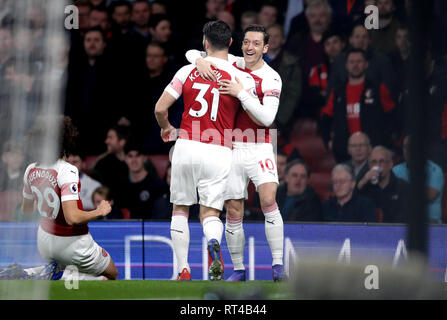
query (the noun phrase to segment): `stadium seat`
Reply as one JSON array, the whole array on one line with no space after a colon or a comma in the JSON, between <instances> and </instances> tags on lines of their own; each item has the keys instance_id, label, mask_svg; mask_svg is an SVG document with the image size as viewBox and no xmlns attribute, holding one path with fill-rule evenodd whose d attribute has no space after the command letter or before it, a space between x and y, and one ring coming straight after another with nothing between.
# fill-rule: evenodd
<instances>
[{"instance_id":1,"label":"stadium seat","mask_svg":"<svg viewBox=\"0 0 447 320\"><path fill-rule=\"evenodd\" d=\"M82 165L83 167L83 171L87 171L95 166L98 156L99 155L87 155L84 160Z\"/></svg>"},{"instance_id":2,"label":"stadium seat","mask_svg":"<svg viewBox=\"0 0 447 320\"><path fill-rule=\"evenodd\" d=\"M12 221L16 220L17 210L21 202L23 197L21 192L13 191L5 191L0 193L0 221Z\"/></svg>"},{"instance_id":3,"label":"stadium seat","mask_svg":"<svg viewBox=\"0 0 447 320\"><path fill-rule=\"evenodd\" d=\"M308 164L312 163L313 159L319 159L327 156L331 152L327 150L321 137L317 136L303 136L295 138L290 142L297 147L301 155Z\"/></svg>"},{"instance_id":4,"label":"stadium seat","mask_svg":"<svg viewBox=\"0 0 447 320\"><path fill-rule=\"evenodd\" d=\"M259 205L260 204L255 204L255 198L256 190L255 186L252 181L250 181L247 188L248 200L247 198L246 205L247 207L251 213L256 215L262 213L262 211Z\"/></svg>"},{"instance_id":5,"label":"stadium seat","mask_svg":"<svg viewBox=\"0 0 447 320\"><path fill-rule=\"evenodd\" d=\"M251 207L253 206L254 198L256 191L256 189L252 181L250 181L247 188L248 199L247 200L247 204Z\"/></svg>"},{"instance_id":6,"label":"stadium seat","mask_svg":"<svg viewBox=\"0 0 447 320\"><path fill-rule=\"evenodd\" d=\"M165 175L166 169L170 161L169 159L169 155L161 154L159 155L151 155L147 156L147 157L153 164L157 171L158 176L162 179L163 179Z\"/></svg>"},{"instance_id":7,"label":"stadium seat","mask_svg":"<svg viewBox=\"0 0 447 320\"><path fill-rule=\"evenodd\" d=\"M308 183L315 191L319 196L322 201L327 200L332 194L332 192L330 188L331 182L331 174L327 172L314 172L316 173L311 173L311 175L308 181Z\"/></svg>"},{"instance_id":8,"label":"stadium seat","mask_svg":"<svg viewBox=\"0 0 447 320\"><path fill-rule=\"evenodd\" d=\"M311 171L316 173L319 172L328 172L330 173L336 164L336 163L335 159L331 153L329 153L319 158L313 159L309 164Z\"/></svg>"},{"instance_id":9,"label":"stadium seat","mask_svg":"<svg viewBox=\"0 0 447 320\"><path fill-rule=\"evenodd\" d=\"M311 136L316 136L317 134L317 124L316 120L309 118L302 118L297 121L294 126L293 131L293 136L302 136L306 135Z\"/></svg>"}]
</instances>

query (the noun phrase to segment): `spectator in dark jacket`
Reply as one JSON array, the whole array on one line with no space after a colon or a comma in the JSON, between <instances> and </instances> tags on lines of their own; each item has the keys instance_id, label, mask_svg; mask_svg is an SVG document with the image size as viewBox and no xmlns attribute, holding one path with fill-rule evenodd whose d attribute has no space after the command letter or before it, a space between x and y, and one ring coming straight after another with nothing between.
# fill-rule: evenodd
<instances>
[{"instance_id":1,"label":"spectator in dark jacket","mask_svg":"<svg viewBox=\"0 0 447 320\"><path fill-rule=\"evenodd\" d=\"M379 12L379 29L374 29L370 30L371 40L371 46L375 48L376 50L385 54L389 54L391 52L395 49L395 35L400 23L399 22L396 15L396 7L393 0L378 0L377 5Z\"/></svg>"},{"instance_id":2,"label":"spectator in dark jacket","mask_svg":"<svg viewBox=\"0 0 447 320\"><path fill-rule=\"evenodd\" d=\"M323 203L323 217L325 221L336 222L377 222L377 217L375 211L375 207L371 200L355 193L354 192L356 184L355 178L350 167L344 164L339 164L334 167L331 176L335 196L331 198Z\"/></svg>"},{"instance_id":3,"label":"spectator in dark jacket","mask_svg":"<svg viewBox=\"0 0 447 320\"><path fill-rule=\"evenodd\" d=\"M366 70L368 66L365 52L360 49L351 49L347 55L346 70L348 70L348 81L331 90L327 104L321 111L322 116L320 124L320 128L324 139L332 150L338 163L348 160L349 156L346 149L349 136L357 132L362 131L368 135L373 146L381 144L382 145L389 146L392 141L392 134L394 129L394 115L395 103L391 96L390 91L386 85L382 83L376 85L367 77Z\"/></svg>"},{"instance_id":4,"label":"spectator in dark jacket","mask_svg":"<svg viewBox=\"0 0 447 320\"><path fill-rule=\"evenodd\" d=\"M125 162L128 168L129 175L124 179L120 181L119 190L116 200L120 206L129 209L131 218L134 219L148 219L152 218L154 204L157 199L163 194L163 190L168 187L158 178L157 174L150 174L150 172L145 169L145 157L142 145L134 140L127 142L124 148L125 158Z\"/></svg>"},{"instance_id":5,"label":"spectator in dark jacket","mask_svg":"<svg viewBox=\"0 0 447 320\"><path fill-rule=\"evenodd\" d=\"M373 200L378 213L379 222L394 223L402 223L407 222L406 217L407 209L406 204L408 200L408 183L401 179L397 178L392 171L393 165L393 155L390 150L382 146L376 146L373 149L369 158L369 166L371 169L366 173L364 177L357 185L357 189L360 194Z\"/></svg>"},{"instance_id":6,"label":"spectator in dark jacket","mask_svg":"<svg viewBox=\"0 0 447 320\"><path fill-rule=\"evenodd\" d=\"M393 96L397 95L396 90L396 76L390 60L386 55L378 52L370 46L371 39L367 29L366 29L362 23L354 27L349 38L349 44L351 48L365 50L368 63L368 68L366 72L367 77L375 86L384 83L389 89ZM340 84L345 82L348 78L348 74L346 67L347 53L342 53L333 61L332 68L328 81L328 93L333 88Z\"/></svg>"},{"instance_id":7,"label":"spectator in dark jacket","mask_svg":"<svg viewBox=\"0 0 447 320\"><path fill-rule=\"evenodd\" d=\"M128 168L125 162L125 158L124 147L129 139L130 133L129 128L125 126L114 126L108 130L107 136L105 142L107 148L107 152L100 156L92 170L92 177L99 181L104 185L110 188L112 198L115 198L119 189L120 181L127 178L128 174Z\"/></svg>"},{"instance_id":8,"label":"spectator in dark jacket","mask_svg":"<svg viewBox=\"0 0 447 320\"><path fill-rule=\"evenodd\" d=\"M99 26L88 30L84 39L84 48L87 55L78 61L74 60L70 61L65 114L72 118L79 131L79 142L86 154L100 154L105 151L103 140L109 128L116 124L119 118L119 112L116 101L116 93L121 90L116 90L114 79L114 71L105 51L106 47L105 34Z\"/></svg>"},{"instance_id":9,"label":"spectator in dark jacket","mask_svg":"<svg viewBox=\"0 0 447 320\"><path fill-rule=\"evenodd\" d=\"M304 94L301 104L304 107L311 108L309 114L313 117L317 117L319 110L325 105L327 98L328 91L327 93L328 78L331 71L331 67L336 57L337 57L345 50L346 44L344 35L335 29L331 29L326 31L323 35L322 41L324 45L324 49L326 57L326 61L325 62L313 67L305 81L308 81L308 87Z\"/></svg>"},{"instance_id":10,"label":"spectator in dark jacket","mask_svg":"<svg viewBox=\"0 0 447 320\"><path fill-rule=\"evenodd\" d=\"M289 131L291 126L293 125L294 116L297 112L297 109L300 101L302 89L302 73L298 58L298 57L283 49L283 46L285 41L283 29L281 25L275 24L266 29L270 36L268 53L264 54L264 59L274 70L278 72L282 80L282 92L280 99L279 109L276 117L276 121L283 131Z\"/></svg>"},{"instance_id":11,"label":"spectator in dark jacket","mask_svg":"<svg viewBox=\"0 0 447 320\"><path fill-rule=\"evenodd\" d=\"M368 160L369 156L371 152L371 146L369 138L365 133L359 131L351 135L348 141L348 145L347 149L351 159L345 162L345 164L349 165L353 171L357 182L362 178L369 169Z\"/></svg>"},{"instance_id":12,"label":"spectator in dark jacket","mask_svg":"<svg viewBox=\"0 0 447 320\"><path fill-rule=\"evenodd\" d=\"M321 210L321 202L318 196L308 183L308 181L310 174L309 168L306 163L301 160L293 160L287 165L285 177L286 183L277 190L277 200L280 211L284 221L322 221Z\"/></svg>"}]
</instances>

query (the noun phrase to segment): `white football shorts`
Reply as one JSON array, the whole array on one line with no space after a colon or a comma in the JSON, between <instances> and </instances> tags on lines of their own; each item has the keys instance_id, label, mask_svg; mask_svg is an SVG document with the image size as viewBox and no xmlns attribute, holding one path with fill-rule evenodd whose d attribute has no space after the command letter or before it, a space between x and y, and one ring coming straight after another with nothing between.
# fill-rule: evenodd
<instances>
[{"instance_id":1,"label":"white football shorts","mask_svg":"<svg viewBox=\"0 0 447 320\"><path fill-rule=\"evenodd\" d=\"M46 232L39 225L38 234L38 249L42 258L48 262L56 262L63 267L70 265L77 267L79 272L98 276L102 274L108 266L110 262L110 255L94 241L90 233L84 235L64 237L62 236L57 236Z\"/></svg>"},{"instance_id":2,"label":"white football shorts","mask_svg":"<svg viewBox=\"0 0 447 320\"><path fill-rule=\"evenodd\" d=\"M225 200L235 199L247 199L248 195L247 188L250 180L253 182L257 190L260 185L271 182L279 184L277 171L276 158L274 153L272 144L268 143L234 143L234 147L232 155L232 165L226 188L225 196Z\"/></svg>"},{"instance_id":3,"label":"white football shorts","mask_svg":"<svg viewBox=\"0 0 447 320\"><path fill-rule=\"evenodd\" d=\"M231 148L213 144L208 144L190 140L182 139L178 139L175 144L172 158L170 195L170 201L177 205L191 206L196 203L219 210L223 210L224 200L224 195L231 166L232 152Z\"/></svg>"}]
</instances>

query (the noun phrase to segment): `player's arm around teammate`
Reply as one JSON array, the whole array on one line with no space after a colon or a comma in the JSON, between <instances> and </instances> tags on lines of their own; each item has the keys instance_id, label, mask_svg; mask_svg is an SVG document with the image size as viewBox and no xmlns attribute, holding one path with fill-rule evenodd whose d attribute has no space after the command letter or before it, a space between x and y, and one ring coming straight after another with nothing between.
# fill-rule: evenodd
<instances>
[{"instance_id":1,"label":"player's arm around teammate","mask_svg":"<svg viewBox=\"0 0 447 320\"><path fill-rule=\"evenodd\" d=\"M267 127L271 126L276 116L278 110L279 100L267 101L267 104L262 104L257 98L253 98L250 94L245 91L242 82L236 77L235 81L225 80L218 81L221 86L219 90L220 94L226 94L237 98L241 101L242 107L246 110L252 121L258 125ZM189 50L186 55L187 60L197 66L198 71L200 76L206 80L211 81L217 81L217 77L213 71L214 65L213 63L204 59L205 55L204 53L197 50ZM238 68L244 69L246 64L244 58L231 55L229 55L229 60L235 63ZM268 48L266 45L262 53L267 52ZM268 109L263 107L267 105Z\"/></svg>"}]
</instances>

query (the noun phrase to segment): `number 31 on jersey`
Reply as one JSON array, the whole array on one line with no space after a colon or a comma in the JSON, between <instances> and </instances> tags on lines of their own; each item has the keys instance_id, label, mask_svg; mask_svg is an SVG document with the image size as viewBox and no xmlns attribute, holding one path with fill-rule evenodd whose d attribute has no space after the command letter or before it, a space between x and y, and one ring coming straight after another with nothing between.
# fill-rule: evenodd
<instances>
[{"instance_id":1,"label":"number 31 on jersey","mask_svg":"<svg viewBox=\"0 0 447 320\"><path fill-rule=\"evenodd\" d=\"M209 84L198 83L194 83L192 86L193 89L199 90L198 94L195 100L201 104L201 109L196 111L191 109L189 110L189 114L194 117L198 118L204 116L207 112L209 108L209 105L207 101L204 97L208 90L209 90L210 86ZM217 117L217 114L219 106L219 92L217 88L212 88L211 93L213 96L211 109L210 118L212 121L216 121Z\"/></svg>"}]
</instances>

